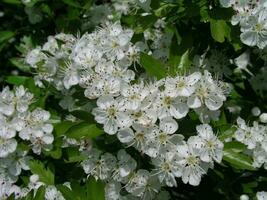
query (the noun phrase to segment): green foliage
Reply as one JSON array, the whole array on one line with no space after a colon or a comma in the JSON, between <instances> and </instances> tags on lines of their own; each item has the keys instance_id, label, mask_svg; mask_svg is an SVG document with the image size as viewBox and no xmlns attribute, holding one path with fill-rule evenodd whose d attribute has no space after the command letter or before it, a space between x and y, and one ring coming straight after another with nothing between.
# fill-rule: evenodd
<instances>
[{"instance_id":1,"label":"green foliage","mask_svg":"<svg viewBox=\"0 0 267 200\"><path fill-rule=\"evenodd\" d=\"M43 163L37 160L31 160L30 163L30 169L33 174L37 174L39 176L39 180L44 183L48 185L53 185L54 183L54 173L47 167L45 167Z\"/></svg>"},{"instance_id":2,"label":"green foliage","mask_svg":"<svg viewBox=\"0 0 267 200\"><path fill-rule=\"evenodd\" d=\"M140 62L142 66L143 66L146 71L148 75L156 77L158 79L164 78L166 75L166 71L160 61L157 60L151 56L143 53L141 53L141 55Z\"/></svg>"},{"instance_id":3,"label":"green foliage","mask_svg":"<svg viewBox=\"0 0 267 200\"><path fill-rule=\"evenodd\" d=\"M92 178L89 178L84 185L81 185L76 182L74 182L71 184L72 190L71 190L67 187L63 185L58 185L57 187L66 199L73 199L82 200L86 199L95 200L103 200L105 199L104 192L104 183L103 183Z\"/></svg>"}]
</instances>

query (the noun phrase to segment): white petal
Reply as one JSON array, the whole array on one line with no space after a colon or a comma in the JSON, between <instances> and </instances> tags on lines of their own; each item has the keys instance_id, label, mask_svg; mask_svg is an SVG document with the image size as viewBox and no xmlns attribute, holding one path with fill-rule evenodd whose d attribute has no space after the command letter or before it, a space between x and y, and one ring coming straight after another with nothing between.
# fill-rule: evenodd
<instances>
[{"instance_id":1,"label":"white petal","mask_svg":"<svg viewBox=\"0 0 267 200\"><path fill-rule=\"evenodd\" d=\"M125 129L121 130L120 130L117 135L118 139L123 143L127 143L131 142L134 138L134 133L132 129L128 128Z\"/></svg>"},{"instance_id":2,"label":"white petal","mask_svg":"<svg viewBox=\"0 0 267 200\"><path fill-rule=\"evenodd\" d=\"M188 98L187 105L191 108L197 108L201 107L201 102L199 98L197 96L193 95L189 97Z\"/></svg>"}]
</instances>

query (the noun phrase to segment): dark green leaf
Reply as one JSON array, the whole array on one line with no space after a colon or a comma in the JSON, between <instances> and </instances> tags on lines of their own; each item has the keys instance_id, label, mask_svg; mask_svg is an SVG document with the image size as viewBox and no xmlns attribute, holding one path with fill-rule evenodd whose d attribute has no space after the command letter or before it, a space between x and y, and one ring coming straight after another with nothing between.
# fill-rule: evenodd
<instances>
[{"instance_id":1,"label":"dark green leaf","mask_svg":"<svg viewBox=\"0 0 267 200\"><path fill-rule=\"evenodd\" d=\"M166 75L166 71L163 66L161 62L155 59L151 56L143 53L141 53L140 63L145 69L148 74L148 75L156 77L158 79L164 78Z\"/></svg>"}]
</instances>

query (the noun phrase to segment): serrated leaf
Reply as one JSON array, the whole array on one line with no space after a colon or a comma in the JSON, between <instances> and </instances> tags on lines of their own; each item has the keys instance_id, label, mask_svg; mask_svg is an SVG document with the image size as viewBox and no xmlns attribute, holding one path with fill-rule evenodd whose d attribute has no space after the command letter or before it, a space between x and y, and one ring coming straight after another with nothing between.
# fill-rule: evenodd
<instances>
[{"instance_id":1,"label":"serrated leaf","mask_svg":"<svg viewBox=\"0 0 267 200\"><path fill-rule=\"evenodd\" d=\"M25 63L23 59L19 58L12 58L11 57L10 62L19 69L25 72L30 72L30 66L26 64Z\"/></svg>"},{"instance_id":2,"label":"serrated leaf","mask_svg":"<svg viewBox=\"0 0 267 200\"><path fill-rule=\"evenodd\" d=\"M226 38L230 39L230 34L231 30L230 28L224 20L217 20L211 19L210 22L210 26L211 34L214 40L218 42L222 43L225 41L225 37Z\"/></svg>"},{"instance_id":3,"label":"serrated leaf","mask_svg":"<svg viewBox=\"0 0 267 200\"><path fill-rule=\"evenodd\" d=\"M144 53L141 53L140 62L142 66L143 66L146 71L148 75L156 77L158 79L164 78L166 75L166 71L161 62L155 59L151 56Z\"/></svg>"},{"instance_id":4,"label":"serrated leaf","mask_svg":"<svg viewBox=\"0 0 267 200\"><path fill-rule=\"evenodd\" d=\"M91 139L95 138L100 135L104 133L103 130L97 127L96 124L91 124L87 122L82 122L78 124L71 127L65 134L67 137L71 138L78 139L78 140L83 138L84 139L88 138Z\"/></svg>"},{"instance_id":5,"label":"serrated leaf","mask_svg":"<svg viewBox=\"0 0 267 200\"><path fill-rule=\"evenodd\" d=\"M43 163L37 160L31 160L30 163L30 169L33 174L37 174L39 177L40 181L48 185L53 185L54 183L54 175L53 173L50 169L45 167Z\"/></svg>"},{"instance_id":6,"label":"serrated leaf","mask_svg":"<svg viewBox=\"0 0 267 200\"><path fill-rule=\"evenodd\" d=\"M246 155L239 153L238 153L231 149L225 149L224 152L223 160L227 161L229 163L234 167L238 169L249 170L253 171L257 170L253 167L252 163L252 159Z\"/></svg>"}]
</instances>

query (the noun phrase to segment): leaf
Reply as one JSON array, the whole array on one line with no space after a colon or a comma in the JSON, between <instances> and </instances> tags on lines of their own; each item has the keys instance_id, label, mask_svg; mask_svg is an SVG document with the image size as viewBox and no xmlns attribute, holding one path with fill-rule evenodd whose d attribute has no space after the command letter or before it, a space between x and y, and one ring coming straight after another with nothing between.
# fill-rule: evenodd
<instances>
[{"instance_id":1,"label":"leaf","mask_svg":"<svg viewBox=\"0 0 267 200\"><path fill-rule=\"evenodd\" d=\"M87 198L85 199L96 200L103 200L105 199L104 184L104 183L100 181L96 181L95 179L91 177L86 184L86 196Z\"/></svg>"},{"instance_id":2,"label":"leaf","mask_svg":"<svg viewBox=\"0 0 267 200\"><path fill-rule=\"evenodd\" d=\"M253 171L257 170L253 167L252 163L252 159L246 155L242 154L237 152L232 149L225 149L224 152L223 160L227 161L229 163L234 167L238 169L249 170Z\"/></svg>"},{"instance_id":3,"label":"leaf","mask_svg":"<svg viewBox=\"0 0 267 200\"><path fill-rule=\"evenodd\" d=\"M71 127L65 134L67 137L76 139L87 138L91 138L89 139L95 138L100 135L104 133L103 130L99 129L96 125L97 124L90 124L86 122L82 122L78 124Z\"/></svg>"},{"instance_id":4,"label":"leaf","mask_svg":"<svg viewBox=\"0 0 267 200\"><path fill-rule=\"evenodd\" d=\"M23 59L19 58L12 58L11 57L10 62L19 69L25 72L30 72L30 66L26 64L25 63Z\"/></svg>"},{"instance_id":5,"label":"leaf","mask_svg":"<svg viewBox=\"0 0 267 200\"><path fill-rule=\"evenodd\" d=\"M237 153L244 152L242 151L246 150L246 146L244 144L237 141L231 141L233 142L228 142L224 144L224 150L229 150L233 151Z\"/></svg>"},{"instance_id":6,"label":"leaf","mask_svg":"<svg viewBox=\"0 0 267 200\"><path fill-rule=\"evenodd\" d=\"M178 69L181 70L181 69L184 70L188 69L190 67L191 61L189 59L189 50L188 50L184 53L183 53L181 57L179 62Z\"/></svg>"},{"instance_id":7,"label":"leaf","mask_svg":"<svg viewBox=\"0 0 267 200\"><path fill-rule=\"evenodd\" d=\"M37 160L31 160L30 163L30 169L33 174L37 174L39 177L40 181L48 185L53 185L54 183L54 175L52 171L48 168L45 168L44 164L41 162Z\"/></svg>"},{"instance_id":8,"label":"leaf","mask_svg":"<svg viewBox=\"0 0 267 200\"><path fill-rule=\"evenodd\" d=\"M14 32L10 31L0 31L0 43L4 42L12 38L15 34Z\"/></svg>"},{"instance_id":9,"label":"leaf","mask_svg":"<svg viewBox=\"0 0 267 200\"><path fill-rule=\"evenodd\" d=\"M224 39L227 38L230 40L230 34L231 30L230 28L224 20L217 20L211 19L210 22L210 26L211 34L214 40L218 42L222 43L226 40Z\"/></svg>"},{"instance_id":10,"label":"leaf","mask_svg":"<svg viewBox=\"0 0 267 200\"><path fill-rule=\"evenodd\" d=\"M3 0L4 3L13 4L21 4L23 3L19 0Z\"/></svg>"},{"instance_id":11,"label":"leaf","mask_svg":"<svg viewBox=\"0 0 267 200\"><path fill-rule=\"evenodd\" d=\"M63 185L58 185L56 186L57 188L62 194L65 199L80 199L80 198L76 196L76 194L71 191L73 190L70 190L67 186Z\"/></svg>"},{"instance_id":12,"label":"leaf","mask_svg":"<svg viewBox=\"0 0 267 200\"><path fill-rule=\"evenodd\" d=\"M140 62L141 64L149 75L156 77L158 79L164 78L166 75L166 71L160 61L159 61L155 59L152 56L142 53L141 54Z\"/></svg>"},{"instance_id":13,"label":"leaf","mask_svg":"<svg viewBox=\"0 0 267 200\"><path fill-rule=\"evenodd\" d=\"M80 162L86 159L86 155L81 154L81 152L76 148L66 148L67 160L63 160L67 163L71 163Z\"/></svg>"},{"instance_id":14,"label":"leaf","mask_svg":"<svg viewBox=\"0 0 267 200\"><path fill-rule=\"evenodd\" d=\"M75 0L62 0L64 3L70 6L77 8L81 8L81 5Z\"/></svg>"},{"instance_id":15,"label":"leaf","mask_svg":"<svg viewBox=\"0 0 267 200\"><path fill-rule=\"evenodd\" d=\"M38 190L33 199L34 200L43 200L45 196L45 186L40 186L42 187L38 188Z\"/></svg>"},{"instance_id":16,"label":"leaf","mask_svg":"<svg viewBox=\"0 0 267 200\"><path fill-rule=\"evenodd\" d=\"M13 75L15 76L9 76L6 78L6 82L10 84L18 86L19 85L24 85L28 79L28 77L22 76L17 76Z\"/></svg>"},{"instance_id":17,"label":"leaf","mask_svg":"<svg viewBox=\"0 0 267 200\"><path fill-rule=\"evenodd\" d=\"M67 121L62 121L62 122L55 124L54 127L55 132L58 137L64 134L73 126L78 124L77 122Z\"/></svg>"}]
</instances>

